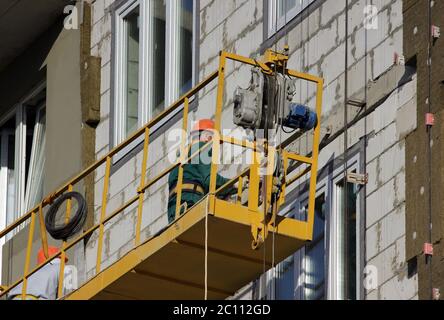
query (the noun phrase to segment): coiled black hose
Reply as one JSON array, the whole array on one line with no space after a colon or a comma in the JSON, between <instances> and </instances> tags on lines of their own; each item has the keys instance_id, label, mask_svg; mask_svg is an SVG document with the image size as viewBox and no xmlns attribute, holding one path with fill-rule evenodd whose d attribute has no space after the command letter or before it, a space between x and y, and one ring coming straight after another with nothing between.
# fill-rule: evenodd
<instances>
[{"instance_id":1,"label":"coiled black hose","mask_svg":"<svg viewBox=\"0 0 444 320\"><path fill-rule=\"evenodd\" d=\"M68 192L59 197L51 206L48 211L45 218L45 225L48 232L54 239L59 240L66 240L74 235L80 231L83 227L86 221L87 213L87 204L85 199L80 193L76 192ZM71 198L75 198L78 204L78 208L75 214L70 218L68 222L62 226L56 226L56 216L59 209L62 203Z\"/></svg>"}]
</instances>

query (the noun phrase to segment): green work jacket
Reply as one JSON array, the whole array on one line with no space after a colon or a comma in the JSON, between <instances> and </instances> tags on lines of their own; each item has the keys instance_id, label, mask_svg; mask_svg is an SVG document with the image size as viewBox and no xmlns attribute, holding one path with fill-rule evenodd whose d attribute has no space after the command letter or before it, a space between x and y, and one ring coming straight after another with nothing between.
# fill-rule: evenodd
<instances>
[{"instance_id":1,"label":"green work jacket","mask_svg":"<svg viewBox=\"0 0 444 320\"><path fill-rule=\"evenodd\" d=\"M181 204L187 203L187 208L189 209L202 199L209 192L211 172L211 149L210 147L200 152L200 155L195 157L187 164L183 165L183 184L197 184L201 186L205 193L203 194L186 190L182 190L181 200ZM170 224L175 218L177 194L174 194L168 198L168 220ZM178 180L179 167L176 167L170 174L168 178L169 194L175 188ZM197 152L207 143L199 142L191 145L188 155L189 157ZM216 189L221 187L231 180L217 174L216 183L217 184ZM238 191L232 187L218 194L218 197L225 197L236 193ZM185 213L182 210L181 214Z\"/></svg>"}]
</instances>

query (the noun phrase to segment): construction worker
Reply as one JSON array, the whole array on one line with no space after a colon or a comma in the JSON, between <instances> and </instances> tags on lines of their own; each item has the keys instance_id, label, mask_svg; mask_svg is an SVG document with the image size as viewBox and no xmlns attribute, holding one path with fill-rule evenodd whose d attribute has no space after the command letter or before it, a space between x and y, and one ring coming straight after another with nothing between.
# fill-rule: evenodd
<instances>
[{"instance_id":1,"label":"construction worker","mask_svg":"<svg viewBox=\"0 0 444 320\"><path fill-rule=\"evenodd\" d=\"M61 258L55 258L31 276L29 278L27 282L25 300L56 300L58 297L58 287ZM14 288L9 292L8 297L11 300L22 300L22 283ZM40 249L37 254L37 261L38 265L45 263L46 259L43 249ZM48 254L50 257L59 253L59 248L50 246L48 248ZM65 277L66 279L67 270L65 270ZM65 258L65 262L67 262L69 258Z\"/></svg>"},{"instance_id":2,"label":"construction worker","mask_svg":"<svg viewBox=\"0 0 444 320\"><path fill-rule=\"evenodd\" d=\"M181 204L180 215L193 206L203 198L209 191L211 167L211 149L209 146L189 162L183 166L183 180L181 198ZM215 122L209 119L203 119L196 123L191 133L191 144L189 148L188 156L194 155L213 138L215 131ZM168 218L169 224L175 220L176 209L177 191L177 187L179 168L177 167L170 173L168 181L169 187L168 214ZM232 187L217 195L222 198L226 198L237 193L237 189ZM231 180L218 175L216 180L217 188L221 187Z\"/></svg>"}]
</instances>

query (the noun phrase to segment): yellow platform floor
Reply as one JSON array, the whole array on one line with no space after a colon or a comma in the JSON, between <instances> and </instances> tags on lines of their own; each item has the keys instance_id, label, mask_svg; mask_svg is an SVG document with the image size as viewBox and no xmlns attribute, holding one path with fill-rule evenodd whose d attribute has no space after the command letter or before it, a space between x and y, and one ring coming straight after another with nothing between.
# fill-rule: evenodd
<instances>
[{"instance_id":1,"label":"yellow platform floor","mask_svg":"<svg viewBox=\"0 0 444 320\"><path fill-rule=\"evenodd\" d=\"M65 299L204 299L205 263L205 227L206 201L203 201L162 232L131 251L111 266L104 270ZM272 266L273 259L272 232L265 243L258 251L251 250L251 233L250 220L255 214L259 219L259 213L249 212L247 208L220 200L216 200L214 213L208 216L208 299L225 299L258 277ZM309 238L306 223L293 219L279 217L275 234L274 263L280 262L302 247Z\"/></svg>"}]
</instances>

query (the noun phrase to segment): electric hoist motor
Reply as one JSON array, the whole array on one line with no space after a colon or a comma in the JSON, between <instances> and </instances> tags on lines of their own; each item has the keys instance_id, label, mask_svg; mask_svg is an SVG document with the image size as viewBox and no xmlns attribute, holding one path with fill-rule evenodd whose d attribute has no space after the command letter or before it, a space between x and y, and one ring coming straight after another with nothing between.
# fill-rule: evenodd
<instances>
[{"instance_id":1,"label":"electric hoist motor","mask_svg":"<svg viewBox=\"0 0 444 320\"><path fill-rule=\"evenodd\" d=\"M258 68L252 68L252 75L249 88L245 89L238 87L235 92L234 97L234 109L233 120L235 124L246 129L253 129L260 128L263 108L264 77Z\"/></svg>"},{"instance_id":2,"label":"electric hoist motor","mask_svg":"<svg viewBox=\"0 0 444 320\"><path fill-rule=\"evenodd\" d=\"M290 128L295 129L299 129L303 131L307 131L315 128L317 124L318 119L316 113L312 111L306 106L300 104L290 103L289 108L289 112L286 117L283 121L283 125Z\"/></svg>"},{"instance_id":3,"label":"electric hoist motor","mask_svg":"<svg viewBox=\"0 0 444 320\"><path fill-rule=\"evenodd\" d=\"M307 131L315 128L318 121L317 114L308 107L301 104L297 104L292 101L296 90L295 81L291 79L285 79L283 75L278 73L276 75L270 76L263 74L259 68L253 68L249 87L245 89L238 87L235 92L234 97L234 105L233 120L235 124L244 128L253 130L260 129L275 129L278 124L291 129Z\"/></svg>"}]
</instances>

